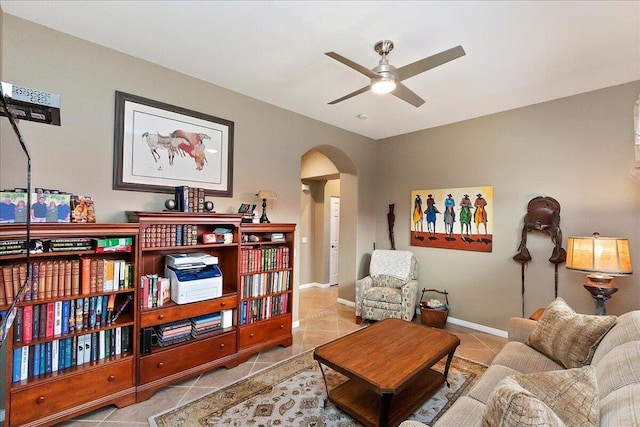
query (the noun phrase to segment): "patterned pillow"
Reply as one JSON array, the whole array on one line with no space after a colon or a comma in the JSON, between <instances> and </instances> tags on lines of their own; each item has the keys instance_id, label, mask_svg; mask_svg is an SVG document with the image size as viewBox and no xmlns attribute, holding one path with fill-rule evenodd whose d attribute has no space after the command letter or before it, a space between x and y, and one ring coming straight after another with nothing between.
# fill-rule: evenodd
<instances>
[{"instance_id":1,"label":"patterned pillow","mask_svg":"<svg viewBox=\"0 0 640 427\"><path fill-rule=\"evenodd\" d=\"M373 277L373 285L377 287L381 287L400 288L406 283L406 280L400 279L396 277L383 274Z\"/></svg>"},{"instance_id":2,"label":"patterned pillow","mask_svg":"<svg viewBox=\"0 0 640 427\"><path fill-rule=\"evenodd\" d=\"M501 381L496 387L489 398L482 419L483 426L499 427L542 426L567 426L586 427L599 425L599 398L596 382L595 368L588 366L587 367L510 376Z\"/></svg>"},{"instance_id":3,"label":"patterned pillow","mask_svg":"<svg viewBox=\"0 0 640 427\"><path fill-rule=\"evenodd\" d=\"M615 323L617 318L613 316L584 315L576 313L563 299L558 297L547 307L534 328L525 341L526 344L567 368L576 368L589 364L601 339Z\"/></svg>"}]
</instances>

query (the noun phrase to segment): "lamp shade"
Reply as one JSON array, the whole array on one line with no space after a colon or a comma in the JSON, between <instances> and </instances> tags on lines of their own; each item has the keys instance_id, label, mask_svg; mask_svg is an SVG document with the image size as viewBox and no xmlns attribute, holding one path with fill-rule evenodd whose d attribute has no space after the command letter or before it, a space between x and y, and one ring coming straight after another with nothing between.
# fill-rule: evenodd
<instances>
[{"instance_id":1,"label":"lamp shade","mask_svg":"<svg viewBox=\"0 0 640 427\"><path fill-rule=\"evenodd\" d=\"M625 238L617 238L601 237L595 232L593 237L568 237L568 244L566 264L566 268L585 272L606 274L615 276L628 275L632 274L632 265L630 256L628 240Z\"/></svg>"},{"instance_id":2,"label":"lamp shade","mask_svg":"<svg viewBox=\"0 0 640 427\"><path fill-rule=\"evenodd\" d=\"M265 199L270 200L277 199L277 194L275 191L269 190L259 190L256 196L260 199Z\"/></svg>"}]
</instances>

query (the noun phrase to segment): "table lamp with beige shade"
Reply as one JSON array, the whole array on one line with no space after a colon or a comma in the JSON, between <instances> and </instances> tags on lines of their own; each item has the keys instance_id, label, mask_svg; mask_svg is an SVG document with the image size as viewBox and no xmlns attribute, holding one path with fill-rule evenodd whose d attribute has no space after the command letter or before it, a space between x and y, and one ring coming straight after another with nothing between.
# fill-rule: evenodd
<instances>
[{"instance_id":1,"label":"table lamp with beige shade","mask_svg":"<svg viewBox=\"0 0 640 427\"><path fill-rule=\"evenodd\" d=\"M623 276L632 274L632 265L630 255L628 239L624 238L601 237L599 233L594 233L592 237L568 237L566 268L589 273L585 282L584 286L591 294L595 302L596 315L606 315L606 310L605 304L618 289L612 285L613 276Z\"/></svg>"}]
</instances>

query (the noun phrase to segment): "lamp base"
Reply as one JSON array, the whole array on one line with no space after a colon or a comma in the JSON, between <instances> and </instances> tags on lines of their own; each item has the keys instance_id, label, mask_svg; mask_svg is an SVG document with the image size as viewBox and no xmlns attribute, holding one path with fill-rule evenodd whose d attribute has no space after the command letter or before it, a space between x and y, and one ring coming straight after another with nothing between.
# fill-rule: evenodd
<instances>
[{"instance_id":1,"label":"lamp base","mask_svg":"<svg viewBox=\"0 0 640 427\"><path fill-rule=\"evenodd\" d=\"M260 219L260 223L270 223L266 213L266 208L267 204L266 203L266 199L263 198L262 205L262 213Z\"/></svg>"},{"instance_id":2,"label":"lamp base","mask_svg":"<svg viewBox=\"0 0 640 427\"><path fill-rule=\"evenodd\" d=\"M618 292L618 288L614 288L613 286L593 286L587 278L587 282L584 284L584 288L590 293L592 298L596 305L596 314L599 316L604 316L607 312L606 307L606 303L610 300L612 295Z\"/></svg>"}]
</instances>

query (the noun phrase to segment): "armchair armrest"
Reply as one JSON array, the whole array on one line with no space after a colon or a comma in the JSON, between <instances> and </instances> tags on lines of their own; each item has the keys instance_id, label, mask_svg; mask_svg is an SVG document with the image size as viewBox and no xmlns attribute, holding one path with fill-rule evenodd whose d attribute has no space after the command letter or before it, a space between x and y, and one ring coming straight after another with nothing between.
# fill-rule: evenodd
<instances>
[{"instance_id":1,"label":"armchair armrest","mask_svg":"<svg viewBox=\"0 0 640 427\"><path fill-rule=\"evenodd\" d=\"M355 316L362 316L362 297L365 291L372 287L373 287L373 280L369 275L363 278L355 281Z\"/></svg>"},{"instance_id":2,"label":"armchair armrest","mask_svg":"<svg viewBox=\"0 0 640 427\"><path fill-rule=\"evenodd\" d=\"M508 337L508 341L515 341L524 342L537 323L536 321L528 319L517 317L513 317L509 319L507 327Z\"/></svg>"},{"instance_id":3,"label":"armchair armrest","mask_svg":"<svg viewBox=\"0 0 640 427\"><path fill-rule=\"evenodd\" d=\"M411 321L415 315L418 303L418 293L419 285L417 280L411 280L404 284L401 289L402 295L402 318L407 321Z\"/></svg>"}]
</instances>

